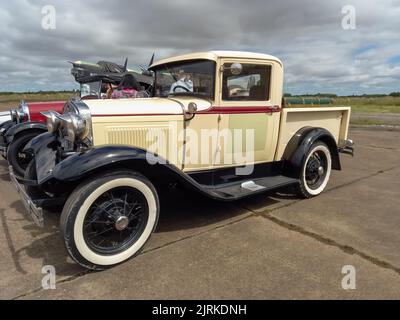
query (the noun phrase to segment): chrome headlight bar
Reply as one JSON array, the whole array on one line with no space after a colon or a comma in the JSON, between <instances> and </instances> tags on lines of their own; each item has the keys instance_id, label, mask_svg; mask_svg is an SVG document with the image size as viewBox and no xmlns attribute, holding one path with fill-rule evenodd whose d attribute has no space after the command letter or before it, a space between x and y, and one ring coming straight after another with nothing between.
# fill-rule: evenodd
<instances>
[{"instance_id":1,"label":"chrome headlight bar","mask_svg":"<svg viewBox=\"0 0 400 320\"><path fill-rule=\"evenodd\" d=\"M47 127L49 133L56 133L60 126L61 122L58 116L60 115L56 112L52 110L43 112L40 113L46 117L46 121Z\"/></svg>"}]
</instances>

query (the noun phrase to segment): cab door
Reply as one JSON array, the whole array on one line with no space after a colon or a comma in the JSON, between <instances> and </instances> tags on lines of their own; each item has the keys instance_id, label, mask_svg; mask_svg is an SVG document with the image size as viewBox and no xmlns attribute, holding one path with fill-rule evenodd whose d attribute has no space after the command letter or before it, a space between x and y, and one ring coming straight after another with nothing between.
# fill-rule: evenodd
<instances>
[{"instance_id":1,"label":"cab door","mask_svg":"<svg viewBox=\"0 0 400 320\"><path fill-rule=\"evenodd\" d=\"M219 108L220 120L219 124L220 130L220 144L218 150L221 154L218 160L222 163L214 163L214 167L230 166L237 166L247 164L255 164L273 161L276 146L280 116L280 106L282 94L282 70L280 65L273 61L245 59L221 59L219 69Z\"/></svg>"}]
</instances>

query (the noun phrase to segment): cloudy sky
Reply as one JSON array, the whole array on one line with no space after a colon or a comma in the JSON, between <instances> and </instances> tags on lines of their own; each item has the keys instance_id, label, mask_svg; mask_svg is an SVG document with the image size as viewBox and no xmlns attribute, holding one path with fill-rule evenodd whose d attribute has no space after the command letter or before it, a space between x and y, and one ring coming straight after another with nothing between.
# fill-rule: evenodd
<instances>
[{"instance_id":1,"label":"cloudy sky","mask_svg":"<svg viewBox=\"0 0 400 320\"><path fill-rule=\"evenodd\" d=\"M187 52L217 49L254 51L276 55L283 60L285 67L285 91L296 94L306 93L329 92L341 94L386 93L400 90L400 0L337 1L281 0L276 1L260 0L229 0L224 1L212 0L193 1L188 0L106 1L89 0L67 1L14 0L0 2L0 91L55 90L76 88L66 60L84 60L94 62L104 59L122 63L127 55L132 63L147 64L152 53L156 53L156 59ZM43 29L43 8L46 4L54 6L56 14L55 29ZM343 21L347 28L352 25L346 14L341 11L346 4L355 8L355 29L343 29Z\"/></svg>"}]
</instances>

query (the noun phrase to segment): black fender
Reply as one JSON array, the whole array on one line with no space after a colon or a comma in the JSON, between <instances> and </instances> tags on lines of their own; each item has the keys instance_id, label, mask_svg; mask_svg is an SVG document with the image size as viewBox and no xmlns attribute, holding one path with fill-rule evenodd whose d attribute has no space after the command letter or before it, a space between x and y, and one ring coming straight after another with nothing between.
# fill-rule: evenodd
<instances>
[{"instance_id":1,"label":"black fender","mask_svg":"<svg viewBox=\"0 0 400 320\"><path fill-rule=\"evenodd\" d=\"M3 150L3 152L6 151L7 145L8 147L8 142L6 136L7 132L11 127L15 125L15 123L11 120L10 120L3 122L0 126L0 146Z\"/></svg>"},{"instance_id":2,"label":"black fender","mask_svg":"<svg viewBox=\"0 0 400 320\"><path fill-rule=\"evenodd\" d=\"M53 170L53 177L60 181L71 181L80 180L91 174L102 171L104 168L109 167L125 165L136 165L140 163L142 167L152 166L150 163L151 160L155 161L154 155L145 150L134 147L109 145L111 146L104 146L91 148L84 151L73 154L56 165ZM168 162L165 161L165 165L169 165ZM160 161L164 161L161 158Z\"/></svg>"},{"instance_id":3,"label":"black fender","mask_svg":"<svg viewBox=\"0 0 400 320\"><path fill-rule=\"evenodd\" d=\"M54 194L69 194L77 185L90 176L102 173L109 170L118 169L128 169L136 171L147 177L156 187L160 185L165 185L171 182L178 182L187 187L196 190L202 194L214 197L214 196L187 174L161 157L146 150L137 147L118 145L108 145L104 146L94 147L71 155L59 162L50 170L51 174L39 181L40 186L43 190L52 192ZM44 168L37 162L37 169L49 172L49 167ZM52 146L51 139L49 139L45 142Z\"/></svg>"},{"instance_id":4,"label":"black fender","mask_svg":"<svg viewBox=\"0 0 400 320\"><path fill-rule=\"evenodd\" d=\"M341 170L341 166L338 147L332 134L327 130L323 128L309 127L303 127L290 139L287 145L282 158L285 162L285 171L290 175L294 177L299 177L306 156L312 145L317 141L322 141L327 145L330 151L332 159L332 169L337 170Z\"/></svg>"},{"instance_id":5,"label":"black fender","mask_svg":"<svg viewBox=\"0 0 400 320\"><path fill-rule=\"evenodd\" d=\"M157 176L157 170L160 166L169 170L175 171L180 170L164 159L146 150L135 147L119 145L108 145L106 146L94 147L81 152L78 152L68 157L57 164L52 171L53 177L60 181L73 181L80 180L92 174L103 171L108 168L114 167L127 168L131 168L143 173L147 176Z\"/></svg>"},{"instance_id":6,"label":"black fender","mask_svg":"<svg viewBox=\"0 0 400 320\"><path fill-rule=\"evenodd\" d=\"M43 132L37 136L27 143L24 149L24 152L30 152L34 154L36 154L42 151L47 148L49 148L49 145L58 141L56 136L54 134L47 132ZM52 150L54 149L53 147Z\"/></svg>"},{"instance_id":7,"label":"black fender","mask_svg":"<svg viewBox=\"0 0 400 320\"><path fill-rule=\"evenodd\" d=\"M0 124L0 130L2 130L2 134L5 135L6 131L7 131L16 124L15 122L11 120L8 120Z\"/></svg>"},{"instance_id":8,"label":"black fender","mask_svg":"<svg viewBox=\"0 0 400 320\"><path fill-rule=\"evenodd\" d=\"M17 136L31 130L43 131L43 132L47 131L47 125L39 122L23 122L25 123L20 123L16 124L8 129L5 135L8 144L10 144L16 137Z\"/></svg>"}]
</instances>

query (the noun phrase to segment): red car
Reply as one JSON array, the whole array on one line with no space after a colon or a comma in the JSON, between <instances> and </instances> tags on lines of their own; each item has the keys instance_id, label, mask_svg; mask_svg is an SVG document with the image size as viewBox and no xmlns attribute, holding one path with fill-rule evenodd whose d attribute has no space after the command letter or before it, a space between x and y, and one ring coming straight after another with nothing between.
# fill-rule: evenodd
<instances>
[{"instance_id":1,"label":"red car","mask_svg":"<svg viewBox=\"0 0 400 320\"><path fill-rule=\"evenodd\" d=\"M65 102L66 101L42 102L35 102L27 103L22 100L18 108L10 110L11 116L11 120L4 122L0 127L0 151L4 158L6 158L13 167L16 173L23 176L26 167L31 159L26 154L22 152L26 144L33 138L42 133L47 131L46 122L46 117L41 114L41 112L49 110L54 110L58 112L62 112Z\"/></svg>"},{"instance_id":2,"label":"red car","mask_svg":"<svg viewBox=\"0 0 400 320\"><path fill-rule=\"evenodd\" d=\"M53 110L59 113L63 112L65 101L41 102L35 102L27 103L22 100L17 109L10 110L11 120L4 122L0 125L0 152L8 161L17 175L23 177L27 166L31 160L31 156L23 151L27 143L36 136L47 131L46 121L46 117L40 113L47 111ZM134 70L130 70L126 68L126 61L124 67L111 62L101 61L96 64L86 63L80 61L72 62L73 66L71 72L77 82L80 83L80 99L100 99L107 89L110 84L118 85L125 73L132 73L144 90L150 91L153 83L152 75L145 70L143 72Z\"/></svg>"}]
</instances>

